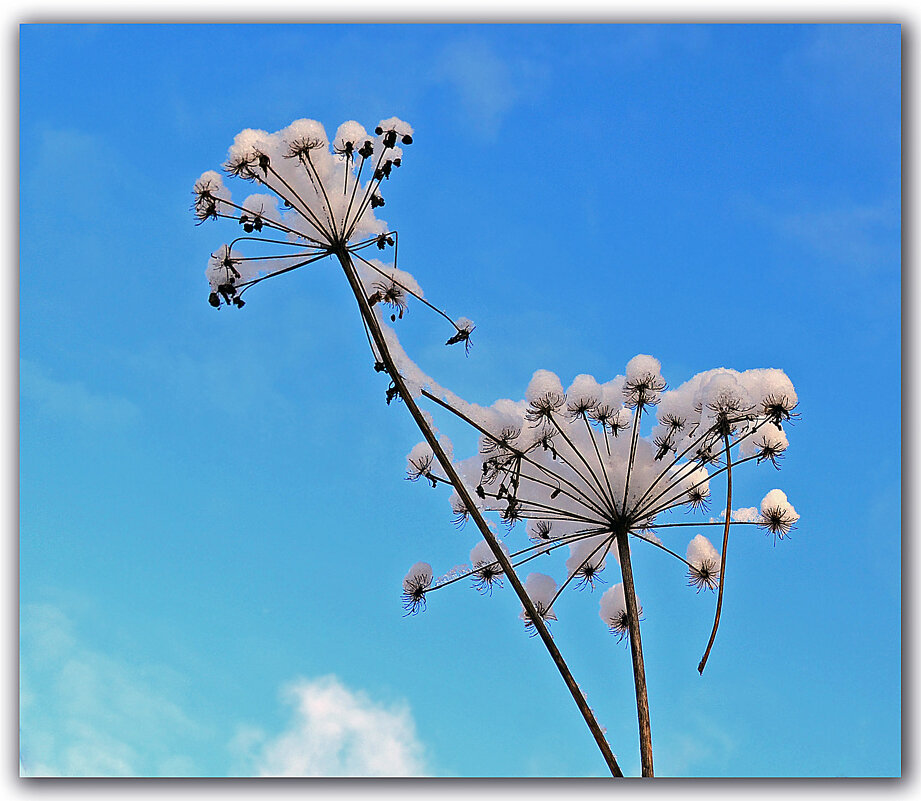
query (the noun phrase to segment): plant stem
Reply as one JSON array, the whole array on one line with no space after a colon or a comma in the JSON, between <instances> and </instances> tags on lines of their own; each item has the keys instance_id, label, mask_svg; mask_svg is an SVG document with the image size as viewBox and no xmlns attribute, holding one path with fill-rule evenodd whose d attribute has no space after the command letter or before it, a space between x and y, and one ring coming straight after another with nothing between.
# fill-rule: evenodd
<instances>
[{"instance_id":1,"label":"plant stem","mask_svg":"<svg viewBox=\"0 0 921 801\"><path fill-rule=\"evenodd\" d=\"M698 672L702 675L715 639L720 619L723 594L726 557L732 510L732 464L728 441L728 434L724 433L724 442L726 443L727 497L726 515L721 555L718 598L712 631L704 654L698 666Z\"/></svg>"},{"instance_id":2,"label":"plant stem","mask_svg":"<svg viewBox=\"0 0 921 801\"><path fill-rule=\"evenodd\" d=\"M509 559L501 548L456 470L408 390L389 351L378 321L369 304L349 254L344 248L337 249L336 253L358 303L362 316L371 332L380 357L406 406L455 490L465 505L521 602L527 615L551 656L596 742L613 777L623 777L622 772L601 729L550 634L544 621L520 581Z\"/></svg>"},{"instance_id":3,"label":"plant stem","mask_svg":"<svg viewBox=\"0 0 921 801\"><path fill-rule=\"evenodd\" d=\"M643 777L654 777L652 745L648 699L639 622L639 612L634 583L627 530L622 528L616 536L623 581L625 602L628 618L629 632L636 696L641 760Z\"/></svg>"}]
</instances>

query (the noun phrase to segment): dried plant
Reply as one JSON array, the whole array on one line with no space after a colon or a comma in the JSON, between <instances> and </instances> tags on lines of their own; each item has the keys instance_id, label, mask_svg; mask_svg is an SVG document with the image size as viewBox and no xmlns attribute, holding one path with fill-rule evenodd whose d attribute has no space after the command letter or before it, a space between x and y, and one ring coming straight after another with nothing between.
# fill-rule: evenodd
<instances>
[{"instance_id":1,"label":"dried plant","mask_svg":"<svg viewBox=\"0 0 921 801\"><path fill-rule=\"evenodd\" d=\"M629 638L634 674L643 776L653 776L652 744L640 626L642 614L633 577L631 538L679 561L690 588L718 591L713 628L698 669L702 673L718 632L731 526L760 526L776 540L787 536L799 517L781 490L770 491L759 508L732 510L732 472L745 462L777 464L787 447L785 427L796 415L797 397L790 380L779 370L709 370L668 391L658 360L642 354L627 362L625 373L604 383L580 374L565 391L557 375L538 369L520 401L500 400L488 407L466 402L425 374L405 353L393 327L413 301L432 309L454 327L445 344L469 347L474 325L468 318L453 318L427 301L415 277L396 266L399 237L373 214L385 204L380 188L403 163L402 146L412 144L412 127L395 117L381 122L371 136L356 121L342 124L331 142L320 123L301 119L276 134L246 129L237 136L224 166L226 173L260 185L262 191L235 204L218 173L207 171L195 184L194 212L200 221L221 218L237 221L244 233L212 254L207 270L212 306L244 306L243 294L260 282L330 257L338 260L358 304L376 370L390 377L385 401L402 400L425 438L407 456L407 479L452 487L449 501L456 526L472 520L483 540L470 551L470 566L437 578L428 562L416 562L402 582L406 614L422 612L431 593L466 579L484 595L507 582L520 599L523 624L548 650L614 776L622 775L613 752L549 631L558 597L568 588L593 591L604 582L609 557L618 562L621 580L600 594L600 618L614 636ZM432 414L419 408L420 401L460 419L479 437L476 454L455 460L453 444L437 431ZM565 546L568 554L563 581L532 571L522 583L518 569ZM722 529L722 548L718 551L702 533L692 537L683 557L665 542L681 528L698 526ZM677 515L706 513L712 480L725 475L726 503L721 519L691 520ZM523 527L528 541L512 551L495 533L500 525L510 534ZM391 264L364 254L393 249Z\"/></svg>"}]
</instances>

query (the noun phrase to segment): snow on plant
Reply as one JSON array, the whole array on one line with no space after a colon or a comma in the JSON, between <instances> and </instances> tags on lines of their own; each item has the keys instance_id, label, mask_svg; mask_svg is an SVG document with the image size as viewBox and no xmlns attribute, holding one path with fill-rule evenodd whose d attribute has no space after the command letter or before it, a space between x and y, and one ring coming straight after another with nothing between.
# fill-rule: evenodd
<instances>
[{"instance_id":1,"label":"snow on plant","mask_svg":"<svg viewBox=\"0 0 921 801\"><path fill-rule=\"evenodd\" d=\"M381 188L403 164L403 147L413 143L413 128L395 117L379 122L372 135L354 120L340 126L331 140L318 122L300 119L277 133L246 129L234 139L223 172L256 185L258 190L236 203L219 173L207 170L195 184L193 209L198 221L226 218L241 226L241 233L212 253L206 268L210 305L244 307L243 295L258 283L332 257L338 261L355 296L377 370L390 378L385 401L402 400L425 438L407 454L407 479L452 487L449 503L457 526L472 520L483 539L469 552L470 565L436 578L430 563L416 562L403 579L403 602L408 615L424 610L430 593L466 579L486 595L507 580L521 602L521 620L546 646L614 776L622 775L604 735L549 632L547 621L557 621L555 603L567 588L594 590L614 562L622 580L601 594L599 616L607 628L619 638L629 637L635 680L643 775L653 775L650 727L640 629L641 610L633 580L631 540L664 552L682 564L690 587L719 591L713 629L698 670L703 671L719 625L730 527L759 526L776 540L786 538L799 517L782 490L771 490L758 507L732 510L732 471L747 462L778 464L788 446L785 426L796 416L797 396L782 370L708 370L670 391L655 357L635 355L622 374L603 382L590 375L577 375L566 390L557 374L537 369L519 401L499 400L486 407L463 400L425 374L404 352L394 328L411 302L419 302L446 319L452 328L445 344L469 346L474 323L463 316L455 319L430 303L413 275L397 267L398 236L374 212L385 205ZM452 442L438 433L432 414L419 408L420 401L462 420L479 439L475 454L457 459ZM567 555L561 580L532 571L522 583L517 569L561 548ZM688 520L677 512L702 513L708 509L713 479L726 480L726 506L719 520ZM721 550L697 532L681 557L674 539L693 525L722 527ZM504 525L508 541L522 528L525 534L516 546L500 541L495 530ZM393 253L390 263L369 256L374 251Z\"/></svg>"}]
</instances>

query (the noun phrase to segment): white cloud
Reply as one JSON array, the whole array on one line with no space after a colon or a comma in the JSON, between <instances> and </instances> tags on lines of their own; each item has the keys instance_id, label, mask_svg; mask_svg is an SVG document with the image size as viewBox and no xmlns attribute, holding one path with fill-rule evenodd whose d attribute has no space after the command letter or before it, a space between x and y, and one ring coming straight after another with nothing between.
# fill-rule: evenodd
<instances>
[{"instance_id":1,"label":"white cloud","mask_svg":"<svg viewBox=\"0 0 921 801\"><path fill-rule=\"evenodd\" d=\"M103 776L176 775L177 766L186 765L185 775L194 775L183 753L201 734L201 728L189 719L174 699L170 686L176 683L176 676L161 666L144 666L121 661L83 643L77 635L71 620L56 606L49 604L26 604L21 613L20 761L24 776Z\"/></svg>"},{"instance_id":2,"label":"white cloud","mask_svg":"<svg viewBox=\"0 0 921 801\"><path fill-rule=\"evenodd\" d=\"M20 769L22 775L64 777L219 775L210 748L216 744L215 725L191 719L179 701L188 680L169 668L116 657L88 644L67 614L54 604L25 604L20 617ZM425 773L424 757L411 712L405 703L382 703L347 687L334 675L313 679L298 679L283 687L282 699L291 709L290 723L276 734L251 725L240 725L222 758L234 763L236 776L417 776Z\"/></svg>"},{"instance_id":3,"label":"white cloud","mask_svg":"<svg viewBox=\"0 0 921 801\"><path fill-rule=\"evenodd\" d=\"M44 369L38 365L25 359L20 359L20 397L27 403L31 403L43 414L59 420L72 421L94 426L119 426L129 424L139 417L138 407L130 401L120 396L94 393L79 381L61 381L49 377Z\"/></svg>"},{"instance_id":4,"label":"white cloud","mask_svg":"<svg viewBox=\"0 0 921 801\"><path fill-rule=\"evenodd\" d=\"M251 727L241 727L230 746L239 754L244 754L250 763L252 773L265 776L417 776L424 772L421 744L418 740L411 712L405 704L383 705L369 698L365 693L348 689L333 675L312 680L300 679L289 684L283 691L283 700L295 709L288 729L268 740L262 732Z\"/></svg>"}]
</instances>

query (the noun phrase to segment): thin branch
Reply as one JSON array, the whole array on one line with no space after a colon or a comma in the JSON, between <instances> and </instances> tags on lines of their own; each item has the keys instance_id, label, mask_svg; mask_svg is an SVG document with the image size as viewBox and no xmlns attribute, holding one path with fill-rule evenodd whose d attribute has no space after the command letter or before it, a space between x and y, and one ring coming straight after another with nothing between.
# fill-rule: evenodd
<instances>
[{"instance_id":1,"label":"thin branch","mask_svg":"<svg viewBox=\"0 0 921 801\"><path fill-rule=\"evenodd\" d=\"M724 442L726 446L727 478L727 501L726 516L721 555L718 596L714 622L710 637L704 654L698 666L698 672L702 675L715 639L720 620L724 586L726 557L731 520L732 484L732 465L728 437L728 433L724 432Z\"/></svg>"}]
</instances>

